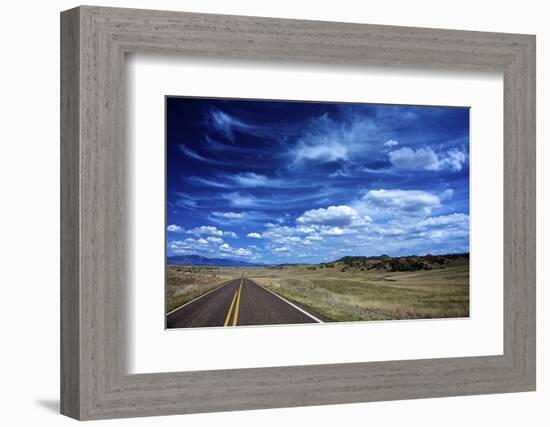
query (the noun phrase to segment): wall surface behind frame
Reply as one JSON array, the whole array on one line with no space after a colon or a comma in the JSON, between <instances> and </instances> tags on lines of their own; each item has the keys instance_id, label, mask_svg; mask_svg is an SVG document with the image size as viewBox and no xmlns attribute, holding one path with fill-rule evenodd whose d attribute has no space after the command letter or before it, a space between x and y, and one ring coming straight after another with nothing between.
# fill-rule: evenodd
<instances>
[{"instance_id":1,"label":"wall surface behind frame","mask_svg":"<svg viewBox=\"0 0 550 427\"><path fill-rule=\"evenodd\" d=\"M79 5L76 1L55 0L50 2L8 2L3 8L2 36L3 44L0 90L1 114L0 179L2 208L0 212L0 260L2 348L0 355L3 368L1 393L3 404L0 419L6 425L64 426L75 422L58 414L59 390L59 118L59 11ZM549 125L542 120L550 115L548 80L550 73L550 35L543 1L527 0L521 2L464 0L457 5L425 0L409 1L361 2L346 0L332 2L281 0L277 1L225 0L133 0L94 1L96 5L279 17L491 31L537 34L538 115L538 219L550 216L549 189L540 183L550 182L550 170L545 166L550 160L550 148L541 142L549 139ZM464 426L483 423L504 427L521 425L542 426L548 422L547 403L550 399L550 371L547 364L550 336L546 325L550 324L549 292L542 284L550 282L550 275L544 268L544 260L549 258L549 225L538 221L538 391L534 393L495 395L257 411L110 421L109 425L136 426L202 425L270 426L314 424L318 426L332 426L344 423L365 423L393 426Z\"/></svg>"}]
</instances>

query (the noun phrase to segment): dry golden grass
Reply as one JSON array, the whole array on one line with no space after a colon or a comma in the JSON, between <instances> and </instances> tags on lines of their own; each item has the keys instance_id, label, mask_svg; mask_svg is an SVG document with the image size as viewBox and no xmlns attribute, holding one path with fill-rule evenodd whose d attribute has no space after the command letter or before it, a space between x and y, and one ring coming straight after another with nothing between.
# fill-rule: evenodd
<instances>
[{"instance_id":1,"label":"dry golden grass","mask_svg":"<svg viewBox=\"0 0 550 427\"><path fill-rule=\"evenodd\" d=\"M354 321L469 317L469 264L440 269L405 272L359 271L341 271L337 268L323 268L318 266L314 269L307 266L286 266L282 268L228 268L206 267L169 267L167 275L166 310L170 310L233 278L247 277L329 321Z\"/></svg>"},{"instance_id":2,"label":"dry golden grass","mask_svg":"<svg viewBox=\"0 0 550 427\"><path fill-rule=\"evenodd\" d=\"M213 267L200 267L168 266L166 276L165 303L166 313L181 305L220 285L226 281L236 277L234 269L224 269Z\"/></svg>"},{"instance_id":3,"label":"dry golden grass","mask_svg":"<svg viewBox=\"0 0 550 427\"><path fill-rule=\"evenodd\" d=\"M281 270L269 269L250 269L244 274L266 287L328 320L345 321L469 317L469 265L463 265L443 269L408 272L389 272L367 271L340 272L332 268L319 268L313 271L302 266L290 266Z\"/></svg>"}]
</instances>

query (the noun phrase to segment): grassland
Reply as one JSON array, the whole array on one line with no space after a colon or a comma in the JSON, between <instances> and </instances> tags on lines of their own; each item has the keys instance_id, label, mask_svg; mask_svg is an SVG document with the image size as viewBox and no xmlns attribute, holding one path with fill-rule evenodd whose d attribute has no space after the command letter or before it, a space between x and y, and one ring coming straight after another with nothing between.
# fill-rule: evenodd
<instances>
[{"instance_id":1,"label":"grassland","mask_svg":"<svg viewBox=\"0 0 550 427\"><path fill-rule=\"evenodd\" d=\"M226 281L238 276L234 268L200 267L168 266L166 274L165 305L167 313L174 309L220 285Z\"/></svg>"},{"instance_id":2,"label":"grassland","mask_svg":"<svg viewBox=\"0 0 550 427\"><path fill-rule=\"evenodd\" d=\"M469 317L469 263L463 259L440 268L412 271L398 271L366 270L337 263L313 266L302 265L250 268L182 267L169 266L168 270L167 301L167 311L184 303L232 278L243 275L329 321L353 321Z\"/></svg>"}]
</instances>

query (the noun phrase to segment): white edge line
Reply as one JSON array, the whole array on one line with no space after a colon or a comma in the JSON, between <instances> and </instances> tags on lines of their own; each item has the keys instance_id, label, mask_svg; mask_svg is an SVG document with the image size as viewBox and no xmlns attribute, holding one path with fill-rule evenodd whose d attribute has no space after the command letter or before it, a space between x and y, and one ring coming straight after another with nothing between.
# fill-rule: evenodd
<instances>
[{"instance_id":1,"label":"white edge line","mask_svg":"<svg viewBox=\"0 0 550 427\"><path fill-rule=\"evenodd\" d=\"M214 288L186 303L178 307L167 313L166 312L166 316L168 316L182 308L188 305L213 292L229 284L235 280L238 280L236 279L232 279Z\"/></svg>"},{"instance_id":2,"label":"white edge line","mask_svg":"<svg viewBox=\"0 0 550 427\"><path fill-rule=\"evenodd\" d=\"M279 298L299 311L303 313L314 320L319 323L326 323L321 320L306 311L300 307L294 304L283 297L272 291L263 286L255 281L251 280L253 279L247 279L249 280L255 284L259 286Z\"/></svg>"}]
</instances>

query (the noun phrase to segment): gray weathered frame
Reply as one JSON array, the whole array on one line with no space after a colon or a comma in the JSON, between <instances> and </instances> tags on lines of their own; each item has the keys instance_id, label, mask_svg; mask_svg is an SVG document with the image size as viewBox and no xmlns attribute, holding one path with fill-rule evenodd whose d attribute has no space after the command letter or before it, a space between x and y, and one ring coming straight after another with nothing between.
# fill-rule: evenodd
<instances>
[{"instance_id":1,"label":"gray weathered frame","mask_svg":"<svg viewBox=\"0 0 550 427\"><path fill-rule=\"evenodd\" d=\"M82 6L62 13L61 23L61 413L79 419L95 419L313 405L474 394L528 391L535 389L535 36L507 34L292 20ZM455 70L486 70L503 72L504 80L504 355L494 356L189 372L128 375L125 371L125 225L124 54L136 52L165 53L193 56L271 60L352 65L416 66Z\"/></svg>"}]
</instances>

